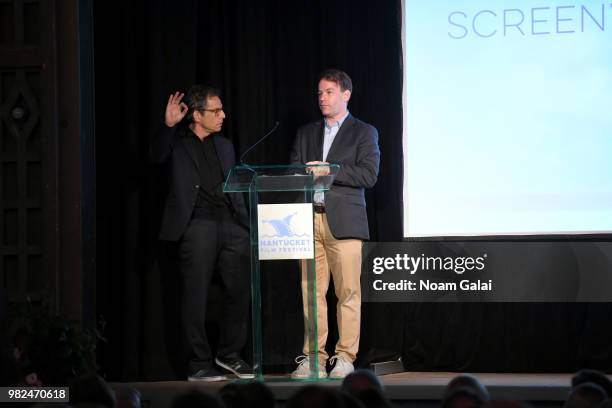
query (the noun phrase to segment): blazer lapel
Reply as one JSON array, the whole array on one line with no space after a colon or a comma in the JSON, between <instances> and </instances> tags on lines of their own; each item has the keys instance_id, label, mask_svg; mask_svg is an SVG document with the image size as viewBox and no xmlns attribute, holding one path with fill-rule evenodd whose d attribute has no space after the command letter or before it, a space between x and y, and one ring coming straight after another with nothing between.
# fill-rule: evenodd
<instances>
[{"instance_id":1,"label":"blazer lapel","mask_svg":"<svg viewBox=\"0 0 612 408\"><path fill-rule=\"evenodd\" d=\"M349 131L348 129L354 125L354 119L350 113L349 113L342 125L338 131L333 141L327 156L327 160L326 161L330 162L333 158L335 153L342 145L343 139Z\"/></svg>"},{"instance_id":2,"label":"blazer lapel","mask_svg":"<svg viewBox=\"0 0 612 408\"><path fill-rule=\"evenodd\" d=\"M195 165L195 167L199 169L199 163L197 158L197 154L194 150L194 144L189 142L188 138L192 136L188 133L190 133L190 130L187 130L182 136L180 140L183 146L192 160Z\"/></svg>"},{"instance_id":3,"label":"blazer lapel","mask_svg":"<svg viewBox=\"0 0 612 408\"><path fill-rule=\"evenodd\" d=\"M317 128L318 132L313 139L314 141L314 148L313 153L314 151L315 156L312 160L308 157L309 161L323 161L323 150L324 130L325 122L326 121L322 120L320 126Z\"/></svg>"},{"instance_id":4,"label":"blazer lapel","mask_svg":"<svg viewBox=\"0 0 612 408\"><path fill-rule=\"evenodd\" d=\"M227 156L224 152L219 139L222 136L213 135L213 141L216 152L220 163L224 178L228 176L230 169L231 164L230 162L231 158Z\"/></svg>"},{"instance_id":5,"label":"blazer lapel","mask_svg":"<svg viewBox=\"0 0 612 408\"><path fill-rule=\"evenodd\" d=\"M223 181L225 184L226 179L229 175L231 168L235 163L234 160L235 160L229 152L225 151L221 142L221 135L213 135L213 144L221 167L223 174ZM228 196L231 204L235 210L240 208L240 204L239 200L241 196L236 193L229 193Z\"/></svg>"}]
</instances>

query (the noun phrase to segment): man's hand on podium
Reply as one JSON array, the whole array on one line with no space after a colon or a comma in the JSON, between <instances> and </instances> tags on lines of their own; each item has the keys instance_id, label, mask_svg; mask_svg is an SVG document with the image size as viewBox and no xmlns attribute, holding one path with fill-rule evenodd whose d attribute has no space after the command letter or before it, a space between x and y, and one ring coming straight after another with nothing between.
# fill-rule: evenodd
<instances>
[{"instance_id":1,"label":"man's hand on podium","mask_svg":"<svg viewBox=\"0 0 612 408\"><path fill-rule=\"evenodd\" d=\"M328 166L320 166L322 167L316 166L318 167L311 167L307 168L307 171L312 173L316 177L325 176L330 174L330 170ZM329 163L328 162L318 161L313 161L305 163L307 165L329 165Z\"/></svg>"}]
</instances>

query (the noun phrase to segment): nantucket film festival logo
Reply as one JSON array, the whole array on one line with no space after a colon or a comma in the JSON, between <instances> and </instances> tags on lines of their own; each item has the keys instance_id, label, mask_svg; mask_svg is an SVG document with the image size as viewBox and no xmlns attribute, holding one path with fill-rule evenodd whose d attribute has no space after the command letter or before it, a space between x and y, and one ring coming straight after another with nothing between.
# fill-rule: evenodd
<instances>
[{"instance_id":1,"label":"nantucket film festival logo","mask_svg":"<svg viewBox=\"0 0 612 408\"><path fill-rule=\"evenodd\" d=\"M311 204L259 204L258 209L258 232L259 260L302 259L310 259L314 258L313 237L313 212Z\"/></svg>"}]
</instances>

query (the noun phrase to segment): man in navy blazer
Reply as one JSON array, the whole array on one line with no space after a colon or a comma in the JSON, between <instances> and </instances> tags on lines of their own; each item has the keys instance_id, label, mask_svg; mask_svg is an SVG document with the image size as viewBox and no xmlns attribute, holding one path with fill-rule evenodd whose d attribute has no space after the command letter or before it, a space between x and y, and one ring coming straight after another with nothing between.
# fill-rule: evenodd
<instances>
[{"instance_id":1,"label":"man in navy blazer","mask_svg":"<svg viewBox=\"0 0 612 408\"><path fill-rule=\"evenodd\" d=\"M369 234L364 189L373 187L377 180L380 158L377 130L372 126L352 116L347 109L352 90L352 81L345 72L333 69L322 72L319 78L318 100L323 119L306 125L298 130L291 157L291 162L311 165L332 163L341 166L329 191L325 193L314 193L314 231L315 237L318 349L319 377L327 377L325 368L328 357L325 348L328 332L326 294L332 276L338 301L337 308L337 317L339 336L334 355L330 360L334 367L328 375L333 378L343 378L354 370L353 364L359 347L361 295L360 281L362 240L369 240ZM296 378L309 377L310 365L306 332L303 349L304 355L295 360L300 364L291 375ZM302 260L302 289L304 302L306 306L306 262ZM329 174L329 167L312 167L315 176ZM309 320L304 306L305 324Z\"/></svg>"},{"instance_id":2,"label":"man in navy blazer","mask_svg":"<svg viewBox=\"0 0 612 408\"><path fill-rule=\"evenodd\" d=\"M184 94L177 92L169 97L165 113L165 120L151 143L150 155L153 162L167 165L170 183L159 238L166 241L178 242L182 286L181 307L182 321L189 350L189 381L220 381L227 378L215 365L241 378L253 378L252 370L239 356L246 342L250 286L249 281L249 249L248 218L243 197L239 194L223 194L222 187L224 179L235 162L233 144L219 134L225 117L219 91L209 86L194 85L188 92L183 103ZM218 271L225 290L225 307L217 353L214 363L205 328L206 304L211 280L214 270Z\"/></svg>"}]
</instances>

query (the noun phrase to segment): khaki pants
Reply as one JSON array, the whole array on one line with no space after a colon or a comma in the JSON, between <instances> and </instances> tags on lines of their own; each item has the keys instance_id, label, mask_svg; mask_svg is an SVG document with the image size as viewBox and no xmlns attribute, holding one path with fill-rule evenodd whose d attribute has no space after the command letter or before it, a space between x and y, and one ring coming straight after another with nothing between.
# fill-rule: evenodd
<instances>
[{"instance_id":1,"label":"khaki pants","mask_svg":"<svg viewBox=\"0 0 612 408\"><path fill-rule=\"evenodd\" d=\"M357 239L335 239L331 233L325 214L314 213L315 254L316 258L316 279L318 354L320 363L324 364L329 357L325 350L328 333L326 294L329 286L330 278L330 271L333 278L336 295L338 299L337 308L337 317L339 337L335 350L336 354L341 355L349 362L354 362L358 351L360 335L361 293L360 281L362 241ZM306 260L301 260L302 278L302 292L304 307L305 331L303 353L309 355L307 336L308 325Z\"/></svg>"}]
</instances>

